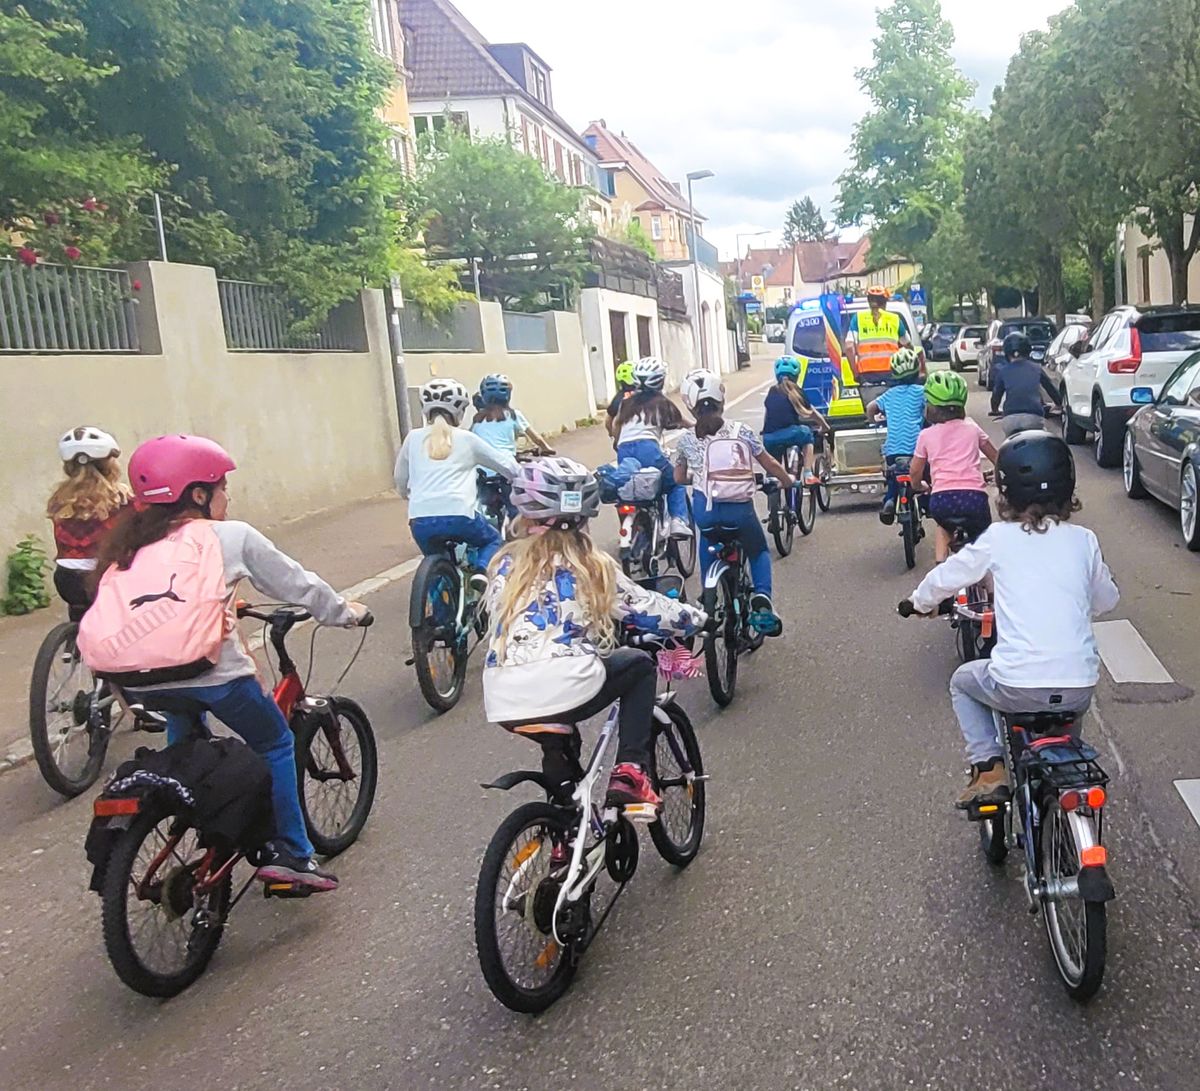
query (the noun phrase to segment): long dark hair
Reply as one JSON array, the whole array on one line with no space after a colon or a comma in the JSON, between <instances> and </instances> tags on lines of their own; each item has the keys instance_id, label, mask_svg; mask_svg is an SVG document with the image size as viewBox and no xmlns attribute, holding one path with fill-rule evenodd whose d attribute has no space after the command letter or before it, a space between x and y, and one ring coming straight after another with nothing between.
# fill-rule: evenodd
<instances>
[{"instance_id":1,"label":"long dark hair","mask_svg":"<svg viewBox=\"0 0 1200 1091\"><path fill-rule=\"evenodd\" d=\"M88 579L94 591L105 571L114 564L121 570L128 570L140 549L163 539L182 521L192 518L205 518L209 516L212 491L213 486L196 484L188 487L181 499L172 504L152 504L140 509L133 505L124 511L100 543L95 570L90 574ZM197 488L205 489L205 498L202 504L197 503L192 494Z\"/></svg>"},{"instance_id":2,"label":"long dark hair","mask_svg":"<svg viewBox=\"0 0 1200 1091\"><path fill-rule=\"evenodd\" d=\"M487 403L479 408L473 419L474 424L515 419L515 414L509 406L493 403Z\"/></svg>"},{"instance_id":3,"label":"long dark hair","mask_svg":"<svg viewBox=\"0 0 1200 1091\"><path fill-rule=\"evenodd\" d=\"M703 398L697 404L693 412L696 418L695 433L699 439L704 439L713 435L724 426L723 403L711 398Z\"/></svg>"},{"instance_id":4,"label":"long dark hair","mask_svg":"<svg viewBox=\"0 0 1200 1091\"><path fill-rule=\"evenodd\" d=\"M637 416L653 427L664 429L678 428L684 424L682 415L676 405L661 392L645 389L640 389L621 403L616 416L616 427L621 428L632 418Z\"/></svg>"}]
</instances>

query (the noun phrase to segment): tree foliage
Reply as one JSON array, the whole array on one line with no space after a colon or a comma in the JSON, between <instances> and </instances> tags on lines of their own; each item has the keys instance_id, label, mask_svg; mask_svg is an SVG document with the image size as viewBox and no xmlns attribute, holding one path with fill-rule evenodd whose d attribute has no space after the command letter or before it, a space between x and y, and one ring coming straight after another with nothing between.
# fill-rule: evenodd
<instances>
[{"instance_id":1,"label":"tree foliage","mask_svg":"<svg viewBox=\"0 0 1200 1091\"><path fill-rule=\"evenodd\" d=\"M851 166L840 176L836 216L843 226L870 224L873 250L918 258L935 231L945 209L954 205L962 186L961 148L972 84L957 71L950 53L954 38L950 24L942 15L939 0L895 0L878 13L878 31L871 66L856 73L871 102L871 110L855 127L851 147Z\"/></svg>"},{"instance_id":2,"label":"tree foliage","mask_svg":"<svg viewBox=\"0 0 1200 1091\"><path fill-rule=\"evenodd\" d=\"M798 242L817 242L826 240L831 234L831 229L820 209L809 195L800 200L794 200L786 215L783 233L783 244L791 247Z\"/></svg>"},{"instance_id":3,"label":"tree foliage","mask_svg":"<svg viewBox=\"0 0 1200 1091\"><path fill-rule=\"evenodd\" d=\"M653 241L646 233L639 219L631 218L624 231L622 241L640 250L653 260L657 260L658 253Z\"/></svg>"},{"instance_id":4,"label":"tree foliage","mask_svg":"<svg viewBox=\"0 0 1200 1091\"><path fill-rule=\"evenodd\" d=\"M531 308L581 282L588 263L586 242L595 234L577 190L546 175L539 162L515 149L505 138L475 138L449 126L421 149L409 197L414 211L427 223L424 234L430 257L465 259L477 263L481 295L507 306Z\"/></svg>"}]
</instances>

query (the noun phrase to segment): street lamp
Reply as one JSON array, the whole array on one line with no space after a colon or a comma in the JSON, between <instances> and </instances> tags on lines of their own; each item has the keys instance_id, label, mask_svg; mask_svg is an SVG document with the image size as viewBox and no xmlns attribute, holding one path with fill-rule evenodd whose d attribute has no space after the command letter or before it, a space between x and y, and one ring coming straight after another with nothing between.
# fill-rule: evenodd
<instances>
[{"instance_id":1,"label":"street lamp","mask_svg":"<svg viewBox=\"0 0 1200 1091\"><path fill-rule=\"evenodd\" d=\"M712 170L700 170L687 173L688 202L691 227L691 238L690 255L693 273L696 333L700 348L702 366L708 370L707 348L701 325L699 274L697 252L697 227L692 192L692 182L714 177Z\"/></svg>"}]
</instances>

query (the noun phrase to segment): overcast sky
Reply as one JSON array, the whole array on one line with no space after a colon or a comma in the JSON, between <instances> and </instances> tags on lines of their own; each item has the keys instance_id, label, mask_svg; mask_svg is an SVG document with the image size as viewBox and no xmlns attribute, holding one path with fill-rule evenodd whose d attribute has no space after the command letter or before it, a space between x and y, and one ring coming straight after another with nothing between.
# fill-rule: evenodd
<instances>
[{"instance_id":1,"label":"overcast sky","mask_svg":"<svg viewBox=\"0 0 1200 1091\"><path fill-rule=\"evenodd\" d=\"M526 41L551 67L556 109L578 129L602 117L612 129L625 132L670 179L680 180L688 170L712 169L717 177L696 184L696 206L710 219L705 234L719 245L723 257L734 255L735 233L768 228L777 235L790 200L808 194L829 214L853 125L866 109L853 72L869 62L875 14L882 0L758 0L743 7L725 0L611 0L593 5L574 0L455 0L456 5L490 42ZM976 104L985 109L1023 32L1043 27L1051 14L1067 6L1066 0L942 0L942 9L956 28L955 56L961 70L978 85Z\"/></svg>"}]
</instances>

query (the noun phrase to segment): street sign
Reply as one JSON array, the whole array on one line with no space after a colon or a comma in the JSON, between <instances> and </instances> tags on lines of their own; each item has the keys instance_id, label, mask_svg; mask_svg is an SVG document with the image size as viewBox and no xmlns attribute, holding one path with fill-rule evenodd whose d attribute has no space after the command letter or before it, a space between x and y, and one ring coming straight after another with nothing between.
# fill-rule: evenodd
<instances>
[{"instance_id":1,"label":"street sign","mask_svg":"<svg viewBox=\"0 0 1200 1091\"><path fill-rule=\"evenodd\" d=\"M764 309L762 303L755 301L750 301L745 304L745 309L748 314L757 313L761 312Z\"/></svg>"},{"instance_id":2,"label":"street sign","mask_svg":"<svg viewBox=\"0 0 1200 1091\"><path fill-rule=\"evenodd\" d=\"M763 276L759 275L753 275L751 279L752 292L761 299L765 293L765 281Z\"/></svg>"}]
</instances>

